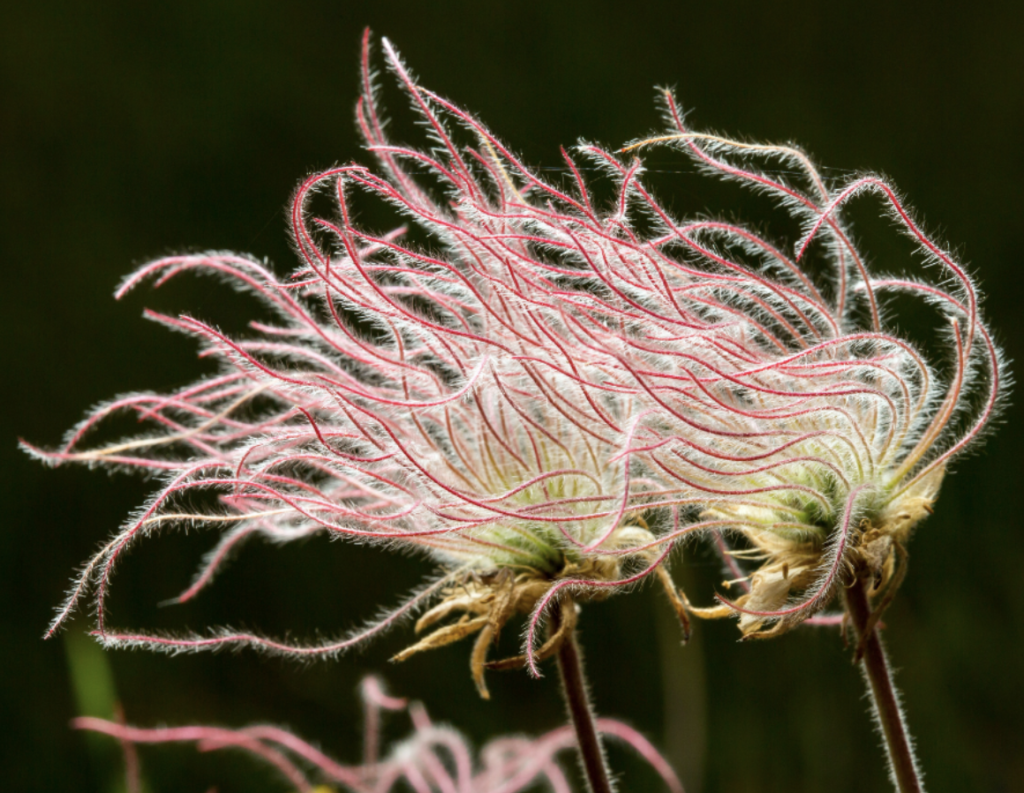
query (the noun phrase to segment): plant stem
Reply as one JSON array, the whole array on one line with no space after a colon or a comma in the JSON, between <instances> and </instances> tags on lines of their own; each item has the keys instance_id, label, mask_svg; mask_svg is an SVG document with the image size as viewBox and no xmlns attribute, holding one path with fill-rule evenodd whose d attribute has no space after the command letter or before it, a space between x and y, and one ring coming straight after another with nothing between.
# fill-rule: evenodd
<instances>
[{"instance_id":1,"label":"plant stem","mask_svg":"<svg viewBox=\"0 0 1024 793\"><path fill-rule=\"evenodd\" d=\"M575 637L575 630L564 638L557 656L563 695L577 737L581 766L591 793L613 793L603 748L595 724L595 719L589 698L582 659ZM559 604L552 611L552 630L556 631L562 620L561 610L563 606ZM576 608L571 602L564 607Z\"/></svg>"},{"instance_id":2,"label":"plant stem","mask_svg":"<svg viewBox=\"0 0 1024 793\"><path fill-rule=\"evenodd\" d=\"M871 635L867 638L862 661L862 670L868 682L874 706L874 715L883 735L888 756L891 779L900 793L922 793L921 777L893 679L887 656L876 628L872 628ZM871 615L871 606L868 598L866 576L858 576L855 582L845 593L848 614L856 630L856 637L860 639Z\"/></svg>"}]
</instances>

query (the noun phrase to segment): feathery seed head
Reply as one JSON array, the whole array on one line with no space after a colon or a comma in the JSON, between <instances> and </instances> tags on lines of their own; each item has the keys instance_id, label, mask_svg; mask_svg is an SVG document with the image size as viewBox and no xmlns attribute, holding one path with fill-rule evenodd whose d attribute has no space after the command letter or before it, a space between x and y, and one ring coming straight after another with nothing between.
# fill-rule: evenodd
<instances>
[{"instance_id":1,"label":"feathery seed head","mask_svg":"<svg viewBox=\"0 0 1024 793\"><path fill-rule=\"evenodd\" d=\"M790 253L745 228L717 222L669 223L710 270L731 279L712 288L720 303L712 350L693 354L691 398L680 403L687 432L671 440L672 477L683 478L705 496L703 517L728 521L747 547L737 551L715 539L744 594L718 608L692 610L701 616L739 615L744 638L778 635L823 609L840 584L861 576L873 578L875 591L887 588L874 619L885 609L905 573L905 542L918 522L930 513L948 464L981 436L997 411L1008 385L1001 354L978 312L979 295L962 265L921 230L890 184L871 174L845 185L830 187L804 153L789 147L745 144L687 130L670 94L665 95L671 134L638 142L626 151L660 143L683 149L707 170L767 193L804 226ZM851 199L866 192L879 196L899 229L913 241L927 268L940 271L940 283L870 273L840 213ZM912 344L887 330L882 320L882 298L896 292L916 296L935 307L946 323L948 376ZM803 267L811 246L819 246L831 277L819 287ZM797 179L749 164L754 157L782 162ZM762 562L752 575L743 575L736 558ZM761 261L758 269L744 267L750 256Z\"/></svg>"}]
</instances>

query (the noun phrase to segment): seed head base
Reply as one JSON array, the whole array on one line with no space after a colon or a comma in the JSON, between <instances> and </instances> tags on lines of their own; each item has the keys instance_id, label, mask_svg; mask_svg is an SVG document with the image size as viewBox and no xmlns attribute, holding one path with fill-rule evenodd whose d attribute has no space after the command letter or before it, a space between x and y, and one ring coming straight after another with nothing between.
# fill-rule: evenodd
<instances>
[{"instance_id":1,"label":"seed head base","mask_svg":"<svg viewBox=\"0 0 1024 793\"><path fill-rule=\"evenodd\" d=\"M530 664L525 654L488 661L488 651L499 639L501 631L513 616L533 614L544 597L555 585L573 580L614 582L621 578L621 565L616 557L586 557L578 562L564 558L560 568L554 575L530 568L518 572L506 567L488 574L468 573L441 592L441 601L416 621L416 634L431 630L425 637L392 657L392 661L401 662L421 652L442 647L477 634L470 657L471 675L482 699L491 698L484 677L485 670L506 671L524 669ZM536 663L551 658L557 653L565 639L573 633L577 624L579 604L603 601L616 591L608 588L588 587L559 596L557 600L562 618L557 627L532 654ZM656 573L683 626L685 641L689 633L689 622L681 595L664 565L658 565ZM456 615L455 622L439 624Z\"/></svg>"},{"instance_id":2,"label":"seed head base","mask_svg":"<svg viewBox=\"0 0 1024 793\"><path fill-rule=\"evenodd\" d=\"M750 545L748 549L729 552L732 557L763 561L759 569L747 578L725 582L726 587L745 582L748 591L731 602L719 597L722 605L702 608L686 604L686 608L700 618L711 619L738 616L742 640L771 638L788 632L827 607L840 587L848 587L861 578L870 581L868 594L871 599L881 596L870 617L867 630L858 639L855 660L862 658L866 640L893 599L906 574L908 556L905 544L916 525L931 513L945 470L939 469L876 515L863 518L853 532L834 582L824 578L831 563L828 546L819 538L812 537L802 540L775 532L759 530L746 526L739 529ZM739 518L726 507L707 511L705 517L720 519ZM808 606L787 612L786 606L794 594ZM781 614L775 619L765 614Z\"/></svg>"}]
</instances>

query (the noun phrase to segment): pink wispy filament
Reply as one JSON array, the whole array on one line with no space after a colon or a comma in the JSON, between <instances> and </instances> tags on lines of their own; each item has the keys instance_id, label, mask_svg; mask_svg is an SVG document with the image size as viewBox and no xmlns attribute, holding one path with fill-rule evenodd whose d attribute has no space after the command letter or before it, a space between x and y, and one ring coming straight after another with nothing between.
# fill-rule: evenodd
<instances>
[{"instance_id":1,"label":"pink wispy filament","mask_svg":"<svg viewBox=\"0 0 1024 793\"><path fill-rule=\"evenodd\" d=\"M571 727L562 727L535 739L520 736L495 738L481 749L479 766L474 762L472 748L462 735L450 727L434 724L423 705L386 695L377 679L368 677L361 686L366 718L365 744L373 750L361 765L343 765L313 745L274 725L257 725L236 730L206 725L177 727L139 728L91 717L81 717L72 722L76 728L107 734L120 740L127 749L139 744L191 743L201 751L240 749L266 762L301 793L313 791L311 775L355 793L385 793L410 787L421 793L510 793L533 788L538 781L544 781L557 793L570 793L570 785L554 758L559 752L576 746L576 737ZM664 758L642 734L624 723L609 719L599 719L596 726L603 734L629 746L660 776L669 792L683 793L683 786ZM376 756L381 740L381 711L407 712L412 721L413 733L380 758ZM129 786L140 789L138 766L129 769Z\"/></svg>"}]
</instances>

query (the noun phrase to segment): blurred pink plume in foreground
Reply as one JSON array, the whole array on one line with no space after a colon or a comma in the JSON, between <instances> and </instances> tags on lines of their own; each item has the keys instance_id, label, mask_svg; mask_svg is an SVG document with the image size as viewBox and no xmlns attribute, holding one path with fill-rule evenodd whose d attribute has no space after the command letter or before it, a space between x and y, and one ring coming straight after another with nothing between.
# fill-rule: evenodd
<instances>
[{"instance_id":1,"label":"blurred pink plume in foreground","mask_svg":"<svg viewBox=\"0 0 1024 793\"><path fill-rule=\"evenodd\" d=\"M571 727L562 727L538 738L504 737L490 741L480 752L479 768L474 762L471 747L463 736L450 727L433 724L422 704L386 695L377 678L366 678L361 685L365 722L363 763L352 766L344 766L286 730L264 724L236 730L210 726L167 727L144 729L90 717L77 718L72 724L77 728L107 734L120 740L125 750L129 793L141 790L136 744L194 743L200 751L240 748L274 767L291 786L302 793L315 790L309 778L355 793L380 793L410 789L418 793L514 793L544 782L556 793L568 793L572 788L554 758L559 752L575 746L576 738ZM666 761L640 733L616 720L598 719L597 728L605 735L629 745L657 772L671 793L683 793L682 785ZM381 711L408 712L414 732L380 757Z\"/></svg>"},{"instance_id":2,"label":"blurred pink plume in foreground","mask_svg":"<svg viewBox=\"0 0 1024 793\"><path fill-rule=\"evenodd\" d=\"M867 565L879 580L899 582L903 542L930 511L947 465L983 433L1006 389L1000 354L979 312L979 296L963 265L922 231L890 183L873 175L831 185L798 148L744 143L690 130L670 93L663 95L667 132L614 152L585 143L564 154L565 190L528 167L474 117L418 84L385 39L387 63L431 138L425 150L400 146L387 139L365 43L358 123L381 172L350 164L310 176L296 190L290 221L301 266L284 281L256 259L224 253L174 256L145 265L123 282L118 297L149 278L159 285L187 271L210 272L252 295L277 315L277 323L253 322L251 336L232 337L193 317L147 316L198 339L220 373L170 394L134 393L96 409L55 452L26 447L48 463L81 462L159 474L163 487L83 568L50 629L54 632L90 591L96 592L97 637L109 646L144 646L176 652L245 645L302 657L336 655L440 599L418 627L437 629L411 652L478 632L474 661L480 687L487 645L513 614L527 615L524 661L535 671L542 626L551 603L598 599L655 573L684 617L689 604L667 577L670 552L688 537L710 537L744 591L697 614L738 616L745 636L774 635L824 609L853 564ZM103 613L112 570L133 542L191 524L224 531L180 602L195 596L244 541L258 535L278 544L317 534L423 553L443 572L413 597L365 628L319 644L293 644L228 629L186 636L112 630ZM779 239L737 222L677 219L647 188L639 152L663 145L691 159L700 171L750 188L772 200L794 239ZM874 275L852 240L842 211L861 195L873 195L919 254L921 275ZM939 325L927 354L885 328L886 306L896 298L923 300ZM359 193L384 201L430 241L405 245L403 229L378 234L355 223L352 202ZM99 423L118 411L132 413L149 428L136 437L91 448L85 442ZM220 507L209 512L187 508L197 490L218 493ZM584 176L596 171L614 196L598 201ZM313 216L313 201L333 201L334 217Z\"/></svg>"}]
</instances>

